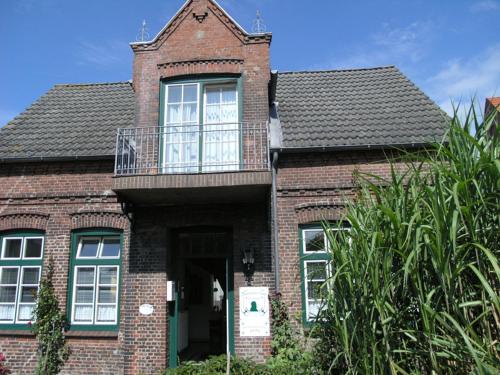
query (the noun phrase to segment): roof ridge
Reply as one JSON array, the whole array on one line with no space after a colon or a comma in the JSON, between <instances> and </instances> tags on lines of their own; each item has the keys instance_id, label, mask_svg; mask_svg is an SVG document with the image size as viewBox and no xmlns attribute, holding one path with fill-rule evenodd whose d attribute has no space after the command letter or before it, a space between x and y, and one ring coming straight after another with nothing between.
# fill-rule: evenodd
<instances>
[{"instance_id":1,"label":"roof ridge","mask_svg":"<svg viewBox=\"0 0 500 375\"><path fill-rule=\"evenodd\" d=\"M369 67L359 68L353 68L337 69L315 70L311 70L289 71L278 71L278 74L291 74L312 73L318 73L339 72L360 71L374 70L393 69L397 69L398 68L394 65L388 65L384 66Z\"/></svg>"},{"instance_id":2,"label":"roof ridge","mask_svg":"<svg viewBox=\"0 0 500 375\"><path fill-rule=\"evenodd\" d=\"M91 83L93 82L85 83L66 83L54 84L54 87L58 87L61 86L65 87L80 86L96 86L113 85L117 85L130 84L133 82L130 80L126 81L106 82L99 82Z\"/></svg>"}]
</instances>

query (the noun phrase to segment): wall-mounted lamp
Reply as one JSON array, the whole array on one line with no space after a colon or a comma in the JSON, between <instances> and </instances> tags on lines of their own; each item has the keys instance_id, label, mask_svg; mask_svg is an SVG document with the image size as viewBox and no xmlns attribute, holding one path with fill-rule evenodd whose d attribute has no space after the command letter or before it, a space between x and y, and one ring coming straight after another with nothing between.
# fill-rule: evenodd
<instances>
[{"instance_id":1,"label":"wall-mounted lamp","mask_svg":"<svg viewBox=\"0 0 500 375\"><path fill-rule=\"evenodd\" d=\"M253 280L253 276L255 269L255 263L254 252L253 248L247 248L243 250L243 257L242 261L243 265L243 270L248 287L249 285L250 287Z\"/></svg>"}]
</instances>

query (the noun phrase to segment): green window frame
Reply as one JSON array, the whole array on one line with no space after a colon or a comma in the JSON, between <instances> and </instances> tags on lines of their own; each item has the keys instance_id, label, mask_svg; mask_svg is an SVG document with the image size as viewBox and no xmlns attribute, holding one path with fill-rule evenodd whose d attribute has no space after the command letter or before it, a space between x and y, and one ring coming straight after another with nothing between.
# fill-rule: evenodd
<instances>
[{"instance_id":1,"label":"green window frame","mask_svg":"<svg viewBox=\"0 0 500 375\"><path fill-rule=\"evenodd\" d=\"M121 274L122 269L121 264L123 249L123 231L109 229L75 230L71 236L71 256L68 286L67 318L71 330L118 330L120 318Z\"/></svg>"},{"instance_id":2,"label":"green window frame","mask_svg":"<svg viewBox=\"0 0 500 375\"><path fill-rule=\"evenodd\" d=\"M45 238L44 233L40 231L13 231L0 234L0 329L29 329L29 324L32 320L32 313L36 303L36 296L38 292L41 278L44 252Z\"/></svg>"},{"instance_id":3,"label":"green window frame","mask_svg":"<svg viewBox=\"0 0 500 375\"><path fill-rule=\"evenodd\" d=\"M301 283L302 305L302 322L305 327L309 327L315 322L316 317L323 305L323 300L322 296L328 291L324 290L327 286L325 283L332 273L332 268L329 244L324 228L319 222L314 224L302 225L299 228L299 243L300 265ZM328 229L332 231L345 230L350 230L345 224L341 228L333 225Z\"/></svg>"},{"instance_id":4,"label":"green window frame","mask_svg":"<svg viewBox=\"0 0 500 375\"><path fill-rule=\"evenodd\" d=\"M243 169L243 145L242 132L243 100L243 88L241 74L225 74L223 75L200 75L188 76L181 78L165 79L160 82L160 88L159 125L161 137L160 138L160 154L159 167L167 173L200 173L205 172L234 171ZM175 167L171 170L167 162L167 157L165 147L165 142L167 123L167 96L169 87L179 86L183 87L183 93L186 85L196 85L197 89L197 97L196 102L186 102L191 105L196 104L197 112L196 125L188 120L188 127L197 127L198 137L196 141L198 148L198 167L195 171L190 165ZM214 166L209 163L205 163L203 159L207 152L205 148L209 141L204 131L207 127L211 132L219 130L217 126L208 122L206 116L206 96L207 88L219 88L227 86L236 86L237 116L237 129L230 129L229 132L233 131L238 132L238 169L226 168L216 165ZM180 169L175 172L176 167Z\"/></svg>"}]
</instances>

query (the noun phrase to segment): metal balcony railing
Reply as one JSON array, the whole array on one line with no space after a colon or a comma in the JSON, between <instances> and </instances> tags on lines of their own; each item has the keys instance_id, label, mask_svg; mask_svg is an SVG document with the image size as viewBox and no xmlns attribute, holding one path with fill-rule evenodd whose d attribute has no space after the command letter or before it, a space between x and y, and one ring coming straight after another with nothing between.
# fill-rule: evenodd
<instances>
[{"instance_id":1,"label":"metal balcony railing","mask_svg":"<svg viewBox=\"0 0 500 375\"><path fill-rule=\"evenodd\" d=\"M131 128L118 128L116 143L115 175L183 174L224 172L229 171L261 171L270 169L269 158L269 149L268 124L244 123L228 123L155 127Z\"/></svg>"}]
</instances>

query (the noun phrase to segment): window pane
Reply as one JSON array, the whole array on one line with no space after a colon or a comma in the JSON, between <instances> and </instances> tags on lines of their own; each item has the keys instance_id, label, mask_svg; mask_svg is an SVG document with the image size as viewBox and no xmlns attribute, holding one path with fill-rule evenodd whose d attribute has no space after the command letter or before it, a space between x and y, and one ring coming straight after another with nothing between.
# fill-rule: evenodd
<instances>
[{"instance_id":1,"label":"window pane","mask_svg":"<svg viewBox=\"0 0 500 375\"><path fill-rule=\"evenodd\" d=\"M307 230L303 232L304 236L305 246L305 251L323 251L325 250L324 241L324 235L322 230Z\"/></svg>"},{"instance_id":2,"label":"window pane","mask_svg":"<svg viewBox=\"0 0 500 375\"><path fill-rule=\"evenodd\" d=\"M318 314L320 310L321 304L321 302L317 301L308 301L308 319L315 319Z\"/></svg>"},{"instance_id":3,"label":"window pane","mask_svg":"<svg viewBox=\"0 0 500 375\"><path fill-rule=\"evenodd\" d=\"M113 284L113 285L117 284L117 268L115 267L101 267L100 269L99 280L99 284Z\"/></svg>"},{"instance_id":4,"label":"window pane","mask_svg":"<svg viewBox=\"0 0 500 375\"><path fill-rule=\"evenodd\" d=\"M34 307L34 305L20 305L19 307L18 318L16 318L20 321L28 321L32 320L32 315Z\"/></svg>"},{"instance_id":5,"label":"window pane","mask_svg":"<svg viewBox=\"0 0 500 375\"><path fill-rule=\"evenodd\" d=\"M77 284L88 284L93 285L94 283L94 268L77 268Z\"/></svg>"},{"instance_id":6,"label":"window pane","mask_svg":"<svg viewBox=\"0 0 500 375\"><path fill-rule=\"evenodd\" d=\"M4 258L19 258L21 254L21 247L22 239L12 239L6 238L4 244L5 244L4 255L3 253Z\"/></svg>"},{"instance_id":7,"label":"window pane","mask_svg":"<svg viewBox=\"0 0 500 375\"><path fill-rule=\"evenodd\" d=\"M236 90L235 88L231 88L227 87L229 88L223 88L222 91L222 103L235 103L236 101Z\"/></svg>"},{"instance_id":8,"label":"window pane","mask_svg":"<svg viewBox=\"0 0 500 375\"><path fill-rule=\"evenodd\" d=\"M3 268L1 271L0 284L6 285L4 284L17 284L18 270L17 268Z\"/></svg>"},{"instance_id":9,"label":"window pane","mask_svg":"<svg viewBox=\"0 0 500 375\"><path fill-rule=\"evenodd\" d=\"M115 303L116 301L116 287L99 287L98 303Z\"/></svg>"},{"instance_id":10,"label":"window pane","mask_svg":"<svg viewBox=\"0 0 500 375\"><path fill-rule=\"evenodd\" d=\"M92 321L93 307L91 306L75 306L75 311L74 320L78 322L90 322Z\"/></svg>"},{"instance_id":11,"label":"window pane","mask_svg":"<svg viewBox=\"0 0 500 375\"><path fill-rule=\"evenodd\" d=\"M307 281L308 295L308 299L322 300L324 294L323 289L325 288L322 288L323 283L322 281L318 282L309 281L308 283Z\"/></svg>"},{"instance_id":12,"label":"window pane","mask_svg":"<svg viewBox=\"0 0 500 375\"><path fill-rule=\"evenodd\" d=\"M103 240L103 246L101 256L106 257L115 257L119 256L120 252L120 239L118 238L109 238Z\"/></svg>"},{"instance_id":13,"label":"window pane","mask_svg":"<svg viewBox=\"0 0 500 375\"><path fill-rule=\"evenodd\" d=\"M209 123L220 123L220 107L217 105L207 105L205 110L206 112L206 122ZM209 130L213 130L215 129L211 129ZM210 133L211 132L207 133L210 134Z\"/></svg>"},{"instance_id":14,"label":"window pane","mask_svg":"<svg viewBox=\"0 0 500 375\"><path fill-rule=\"evenodd\" d=\"M116 310L116 306L98 306L97 310L97 321L100 322L112 322L115 320Z\"/></svg>"},{"instance_id":15,"label":"window pane","mask_svg":"<svg viewBox=\"0 0 500 375\"><path fill-rule=\"evenodd\" d=\"M93 303L93 287L77 287L76 289L76 293L75 302L78 303Z\"/></svg>"},{"instance_id":16,"label":"window pane","mask_svg":"<svg viewBox=\"0 0 500 375\"><path fill-rule=\"evenodd\" d=\"M218 88L206 88L206 104L219 104L220 102L220 89Z\"/></svg>"},{"instance_id":17,"label":"window pane","mask_svg":"<svg viewBox=\"0 0 500 375\"><path fill-rule=\"evenodd\" d=\"M81 245L79 257L96 257L99 243L99 239L82 239L81 241Z\"/></svg>"},{"instance_id":18,"label":"window pane","mask_svg":"<svg viewBox=\"0 0 500 375\"><path fill-rule=\"evenodd\" d=\"M23 272L22 284L37 284L38 286L39 274L39 268L25 268L24 267Z\"/></svg>"},{"instance_id":19,"label":"window pane","mask_svg":"<svg viewBox=\"0 0 500 375\"><path fill-rule=\"evenodd\" d=\"M168 103L179 103L181 102L182 86L178 85L180 86L169 86L168 89Z\"/></svg>"},{"instance_id":20,"label":"window pane","mask_svg":"<svg viewBox=\"0 0 500 375\"><path fill-rule=\"evenodd\" d=\"M4 286L0 286L0 303L4 303L15 302L16 298L16 291L17 287L15 286L8 286L10 287Z\"/></svg>"},{"instance_id":21,"label":"window pane","mask_svg":"<svg viewBox=\"0 0 500 375\"><path fill-rule=\"evenodd\" d=\"M37 258L41 257L42 251L42 242L43 242L41 238L27 238L26 240L24 257L27 258Z\"/></svg>"},{"instance_id":22,"label":"window pane","mask_svg":"<svg viewBox=\"0 0 500 375\"><path fill-rule=\"evenodd\" d=\"M193 84L189 85L184 85L184 96L183 101L186 102L197 102L197 86L196 84Z\"/></svg>"},{"instance_id":23,"label":"window pane","mask_svg":"<svg viewBox=\"0 0 500 375\"><path fill-rule=\"evenodd\" d=\"M327 263L325 262L306 262L307 278L309 280L318 279L322 280L326 280L327 276Z\"/></svg>"},{"instance_id":24,"label":"window pane","mask_svg":"<svg viewBox=\"0 0 500 375\"><path fill-rule=\"evenodd\" d=\"M183 116L182 120L184 123L187 122L197 122L198 118L197 108L197 104L184 104L183 109Z\"/></svg>"},{"instance_id":25,"label":"window pane","mask_svg":"<svg viewBox=\"0 0 500 375\"><path fill-rule=\"evenodd\" d=\"M180 124L182 120L181 113L181 105L179 104L169 104L167 107L167 123L172 124Z\"/></svg>"},{"instance_id":26,"label":"window pane","mask_svg":"<svg viewBox=\"0 0 500 375\"><path fill-rule=\"evenodd\" d=\"M11 305L0 305L0 320L8 320L10 321L14 319L15 307L15 305L13 304Z\"/></svg>"},{"instance_id":27,"label":"window pane","mask_svg":"<svg viewBox=\"0 0 500 375\"><path fill-rule=\"evenodd\" d=\"M37 291L38 287L22 287L21 292L21 298L20 302L30 303L34 303L36 299Z\"/></svg>"},{"instance_id":28,"label":"window pane","mask_svg":"<svg viewBox=\"0 0 500 375\"><path fill-rule=\"evenodd\" d=\"M237 120L237 108L236 104L226 104L221 106L221 122L225 123L228 122L236 122Z\"/></svg>"}]
</instances>

